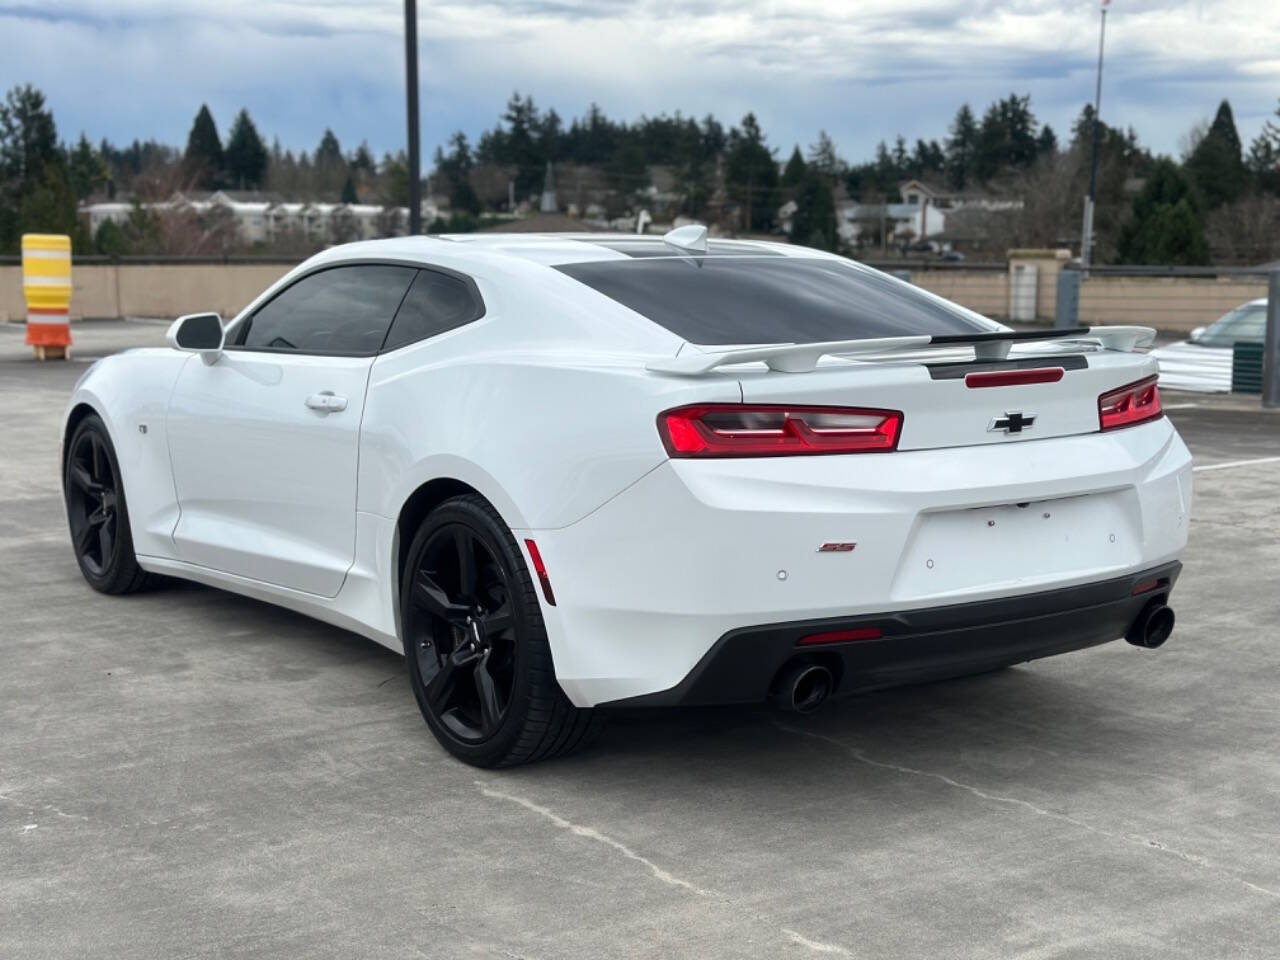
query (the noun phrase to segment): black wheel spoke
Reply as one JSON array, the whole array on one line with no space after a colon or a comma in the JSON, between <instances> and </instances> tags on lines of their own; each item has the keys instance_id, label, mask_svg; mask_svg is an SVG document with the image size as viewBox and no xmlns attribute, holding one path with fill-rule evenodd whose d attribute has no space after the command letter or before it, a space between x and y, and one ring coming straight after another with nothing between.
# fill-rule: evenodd
<instances>
[{"instance_id":1,"label":"black wheel spoke","mask_svg":"<svg viewBox=\"0 0 1280 960\"><path fill-rule=\"evenodd\" d=\"M475 544L472 534L464 528L460 526L455 528L454 537L457 554L459 581L459 592L462 598L474 599L476 595L476 567Z\"/></svg>"},{"instance_id":2,"label":"black wheel spoke","mask_svg":"<svg viewBox=\"0 0 1280 960\"><path fill-rule=\"evenodd\" d=\"M89 434L91 453L91 462L90 471L92 478L100 482L103 480L103 461L101 439L94 433Z\"/></svg>"},{"instance_id":3,"label":"black wheel spoke","mask_svg":"<svg viewBox=\"0 0 1280 960\"><path fill-rule=\"evenodd\" d=\"M470 610L465 604L452 601L444 589L426 571L419 571L415 579L413 589L413 599L416 604L434 615L451 623L460 623L464 621Z\"/></svg>"},{"instance_id":4,"label":"black wheel spoke","mask_svg":"<svg viewBox=\"0 0 1280 960\"><path fill-rule=\"evenodd\" d=\"M76 552L80 557L86 555L95 532L95 527L86 522L74 531L74 544Z\"/></svg>"},{"instance_id":5,"label":"black wheel spoke","mask_svg":"<svg viewBox=\"0 0 1280 960\"><path fill-rule=\"evenodd\" d=\"M495 636L513 627L513 619L511 613L510 605L504 603L501 607L484 615L480 621L486 637L491 639Z\"/></svg>"},{"instance_id":6,"label":"black wheel spoke","mask_svg":"<svg viewBox=\"0 0 1280 960\"><path fill-rule=\"evenodd\" d=\"M108 563L112 553L112 549L114 541L113 523L106 522L98 527L98 539L100 551L101 561L104 566Z\"/></svg>"},{"instance_id":7,"label":"black wheel spoke","mask_svg":"<svg viewBox=\"0 0 1280 960\"><path fill-rule=\"evenodd\" d=\"M102 488L91 476L88 470L81 463L73 462L70 467L69 478L73 486L85 493L99 493Z\"/></svg>"},{"instance_id":8,"label":"black wheel spoke","mask_svg":"<svg viewBox=\"0 0 1280 960\"><path fill-rule=\"evenodd\" d=\"M489 656L487 652L476 664L474 671L474 678L481 711L481 731L486 735L496 729L501 720L502 710L498 697L496 686L487 666Z\"/></svg>"},{"instance_id":9,"label":"black wheel spoke","mask_svg":"<svg viewBox=\"0 0 1280 960\"><path fill-rule=\"evenodd\" d=\"M453 692L454 678L456 671L456 666L452 656L446 656L435 674L427 683L425 689L427 700L438 714L444 714L450 696Z\"/></svg>"}]
</instances>

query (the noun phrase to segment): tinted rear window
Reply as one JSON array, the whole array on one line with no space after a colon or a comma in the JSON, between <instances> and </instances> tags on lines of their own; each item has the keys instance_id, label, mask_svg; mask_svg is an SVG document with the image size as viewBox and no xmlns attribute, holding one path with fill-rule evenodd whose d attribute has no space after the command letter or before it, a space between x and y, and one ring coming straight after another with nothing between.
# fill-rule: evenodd
<instances>
[{"instance_id":1,"label":"tinted rear window","mask_svg":"<svg viewBox=\"0 0 1280 960\"><path fill-rule=\"evenodd\" d=\"M642 258L591 262L558 266L560 271L643 315L686 340L699 344L801 343L922 334L959 334L996 329L886 276L854 268L837 261L784 257L735 258L708 257L704 258Z\"/></svg>"}]
</instances>

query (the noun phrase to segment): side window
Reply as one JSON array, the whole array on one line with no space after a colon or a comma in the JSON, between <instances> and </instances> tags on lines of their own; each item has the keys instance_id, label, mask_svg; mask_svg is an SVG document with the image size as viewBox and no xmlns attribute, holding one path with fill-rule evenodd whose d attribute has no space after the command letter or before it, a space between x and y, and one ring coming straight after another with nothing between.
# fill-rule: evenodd
<instances>
[{"instance_id":1,"label":"side window","mask_svg":"<svg viewBox=\"0 0 1280 960\"><path fill-rule=\"evenodd\" d=\"M1254 308L1246 313L1238 327L1234 332L1237 338L1261 340L1265 338L1266 318L1266 308Z\"/></svg>"},{"instance_id":2,"label":"side window","mask_svg":"<svg viewBox=\"0 0 1280 960\"><path fill-rule=\"evenodd\" d=\"M472 286L458 277L431 270L420 270L395 317L383 348L385 352L431 337L473 321L484 315L483 304Z\"/></svg>"},{"instance_id":3,"label":"side window","mask_svg":"<svg viewBox=\"0 0 1280 960\"><path fill-rule=\"evenodd\" d=\"M414 278L414 268L388 265L351 265L331 268L305 277L286 289L259 309L246 324L238 345L246 349L276 349L309 353L363 355L377 354L400 303Z\"/></svg>"}]
</instances>

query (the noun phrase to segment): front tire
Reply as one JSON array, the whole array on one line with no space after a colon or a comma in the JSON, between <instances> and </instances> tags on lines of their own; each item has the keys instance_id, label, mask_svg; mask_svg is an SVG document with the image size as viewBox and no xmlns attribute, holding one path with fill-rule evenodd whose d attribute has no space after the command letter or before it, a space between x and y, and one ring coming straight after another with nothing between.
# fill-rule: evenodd
<instances>
[{"instance_id":1,"label":"front tire","mask_svg":"<svg viewBox=\"0 0 1280 960\"><path fill-rule=\"evenodd\" d=\"M446 750L471 765L488 768L518 765L566 754L584 745L598 726L593 711L574 708L558 685L534 583L513 536L491 505L476 494L448 499L427 516L410 545L401 587L401 608L405 650L412 690L428 727Z\"/></svg>"},{"instance_id":2,"label":"front tire","mask_svg":"<svg viewBox=\"0 0 1280 960\"><path fill-rule=\"evenodd\" d=\"M136 592L149 586L153 579L138 565L132 542L128 511L119 465L109 434L101 418L89 414L76 425L67 447L64 468L64 493L72 543L78 565L86 581L94 589L105 594L118 595Z\"/></svg>"}]
</instances>

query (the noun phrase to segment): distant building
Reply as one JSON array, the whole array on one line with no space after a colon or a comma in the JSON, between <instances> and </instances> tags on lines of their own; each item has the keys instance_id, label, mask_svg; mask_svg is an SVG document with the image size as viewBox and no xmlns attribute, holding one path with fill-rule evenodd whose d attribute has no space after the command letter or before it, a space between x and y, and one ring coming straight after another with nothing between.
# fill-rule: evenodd
<instances>
[{"instance_id":1,"label":"distant building","mask_svg":"<svg viewBox=\"0 0 1280 960\"><path fill-rule=\"evenodd\" d=\"M241 241L249 245L268 245L277 238L297 233L327 243L339 243L405 233L409 209L370 204L353 204L287 201L280 194L258 191L177 192L165 201L141 203L114 201L81 204L78 212L93 235L107 220L123 225L136 207L161 213L187 210L199 216L224 216L230 218ZM423 221L429 223L441 214L435 200L426 199L422 206Z\"/></svg>"}]
</instances>

